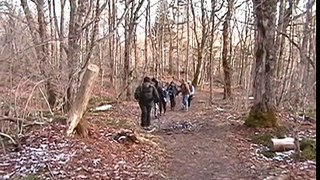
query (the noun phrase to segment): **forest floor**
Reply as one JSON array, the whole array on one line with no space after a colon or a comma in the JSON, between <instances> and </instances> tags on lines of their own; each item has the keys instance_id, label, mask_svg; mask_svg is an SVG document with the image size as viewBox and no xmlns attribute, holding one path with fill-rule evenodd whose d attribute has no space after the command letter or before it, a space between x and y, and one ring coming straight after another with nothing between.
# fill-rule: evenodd
<instances>
[{"instance_id":1,"label":"forest floor","mask_svg":"<svg viewBox=\"0 0 320 180\"><path fill-rule=\"evenodd\" d=\"M56 121L42 125L26 127L24 135L17 138L20 143L19 147L11 146L9 140L0 151L0 174L0 179L43 179L159 179L182 180L204 179L315 179L316 173L316 161L295 161L282 155L277 158L266 158L260 152L263 146L252 142L252 136L269 130L248 128L243 125L245 113L236 110L229 102L222 100L222 89L216 88L214 92L215 103L208 105L209 93L204 91L197 93L188 112L179 111L179 105L175 111L168 111L166 115L152 121L157 128L153 133L147 133L139 128L139 108L136 102L129 102L113 103L107 98L109 94L95 93L95 100L91 101L91 108L106 103L112 103L111 109L104 112L88 112L85 117L89 121L90 131L90 137L85 139L77 137L70 138L65 136L67 127L66 123L62 121ZM130 129L145 141L137 143L122 143L115 140L115 134L124 129ZM301 131L309 137L315 137L315 123L309 123L301 127ZM292 124L287 113L278 114L282 124Z\"/></svg>"}]
</instances>

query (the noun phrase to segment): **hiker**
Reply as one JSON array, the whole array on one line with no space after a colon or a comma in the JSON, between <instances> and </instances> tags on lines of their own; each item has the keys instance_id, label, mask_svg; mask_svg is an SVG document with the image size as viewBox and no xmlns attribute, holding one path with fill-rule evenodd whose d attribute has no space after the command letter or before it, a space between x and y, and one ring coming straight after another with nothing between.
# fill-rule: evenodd
<instances>
[{"instance_id":1,"label":"hiker","mask_svg":"<svg viewBox=\"0 0 320 180\"><path fill-rule=\"evenodd\" d=\"M192 100L195 92L195 89L191 81L188 81L187 84L189 85L190 93L188 99L188 107L190 107L191 103Z\"/></svg>"},{"instance_id":2,"label":"hiker","mask_svg":"<svg viewBox=\"0 0 320 180\"><path fill-rule=\"evenodd\" d=\"M143 79L143 83L137 87L134 94L134 98L139 102L139 104L141 111L141 126L146 130L151 130L150 126L151 120L151 110L153 106L154 102L158 102L159 101L159 97L158 93L156 89L151 83L151 79L147 76Z\"/></svg>"},{"instance_id":3,"label":"hiker","mask_svg":"<svg viewBox=\"0 0 320 180\"><path fill-rule=\"evenodd\" d=\"M171 81L169 86L167 88L168 95L169 97L171 110L173 111L175 107L176 103L175 98L176 100L176 96L178 92L178 90L175 83L173 82L175 81Z\"/></svg>"},{"instance_id":4,"label":"hiker","mask_svg":"<svg viewBox=\"0 0 320 180\"><path fill-rule=\"evenodd\" d=\"M157 90L157 91L159 95L159 102L158 102L160 114L159 113L160 117L163 112L164 116L166 112L166 100L165 102L166 95L164 91L163 92L163 88L159 82L159 81L154 78L152 78L152 82L154 82L154 85Z\"/></svg>"},{"instance_id":5,"label":"hiker","mask_svg":"<svg viewBox=\"0 0 320 180\"><path fill-rule=\"evenodd\" d=\"M164 93L164 97L166 97L164 99L166 103L167 104L170 100L170 99L167 88L168 88L169 84L166 82L162 89L163 89Z\"/></svg>"},{"instance_id":6,"label":"hiker","mask_svg":"<svg viewBox=\"0 0 320 180\"><path fill-rule=\"evenodd\" d=\"M184 79L181 79L181 83L179 93L180 91L182 95L182 99L183 109L184 111L188 111L188 100L190 93L189 85L186 83Z\"/></svg>"}]
</instances>

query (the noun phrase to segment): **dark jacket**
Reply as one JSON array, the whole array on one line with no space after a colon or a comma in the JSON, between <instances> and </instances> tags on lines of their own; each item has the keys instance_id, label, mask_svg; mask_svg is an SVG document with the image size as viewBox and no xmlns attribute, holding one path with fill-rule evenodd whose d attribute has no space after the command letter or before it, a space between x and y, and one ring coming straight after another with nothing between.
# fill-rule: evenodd
<instances>
[{"instance_id":1,"label":"dark jacket","mask_svg":"<svg viewBox=\"0 0 320 180\"><path fill-rule=\"evenodd\" d=\"M160 87L162 86L158 84L155 86L159 95L160 99L163 99L165 96L165 92L164 92L162 87Z\"/></svg>"},{"instance_id":2,"label":"dark jacket","mask_svg":"<svg viewBox=\"0 0 320 180\"><path fill-rule=\"evenodd\" d=\"M175 84L170 84L167 88L168 95L171 97L175 97L178 93L178 90Z\"/></svg>"},{"instance_id":3,"label":"dark jacket","mask_svg":"<svg viewBox=\"0 0 320 180\"><path fill-rule=\"evenodd\" d=\"M145 105L152 106L154 102L159 102L159 95L156 88L149 82L144 82L139 86L137 87L134 94L134 98L141 104Z\"/></svg>"}]
</instances>

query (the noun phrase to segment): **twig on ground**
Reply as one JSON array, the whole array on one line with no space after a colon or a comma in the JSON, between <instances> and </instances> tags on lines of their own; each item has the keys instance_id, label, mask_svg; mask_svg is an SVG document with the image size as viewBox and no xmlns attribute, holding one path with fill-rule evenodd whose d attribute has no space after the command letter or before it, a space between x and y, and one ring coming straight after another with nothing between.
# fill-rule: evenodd
<instances>
[{"instance_id":1,"label":"twig on ground","mask_svg":"<svg viewBox=\"0 0 320 180\"><path fill-rule=\"evenodd\" d=\"M56 180L56 179L48 163L45 163L46 166L49 172L52 179Z\"/></svg>"},{"instance_id":2,"label":"twig on ground","mask_svg":"<svg viewBox=\"0 0 320 180\"><path fill-rule=\"evenodd\" d=\"M0 132L0 136L6 137L12 141L15 145L19 145L17 143L10 135Z\"/></svg>"}]
</instances>

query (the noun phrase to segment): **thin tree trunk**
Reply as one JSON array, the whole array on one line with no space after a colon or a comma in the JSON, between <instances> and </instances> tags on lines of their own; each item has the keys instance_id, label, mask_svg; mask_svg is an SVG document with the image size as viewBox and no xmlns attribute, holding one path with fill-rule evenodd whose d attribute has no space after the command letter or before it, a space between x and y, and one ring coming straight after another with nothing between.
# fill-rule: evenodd
<instances>
[{"instance_id":1,"label":"thin tree trunk","mask_svg":"<svg viewBox=\"0 0 320 180\"><path fill-rule=\"evenodd\" d=\"M147 72L145 71L149 69L148 54L148 25L150 9L150 0L147 0L146 14L145 21L145 32L144 47L144 51L145 67L146 67L143 71L144 73L142 74L144 74Z\"/></svg>"},{"instance_id":2,"label":"thin tree trunk","mask_svg":"<svg viewBox=\"0 0 320 180\"><path fill-rule=\"evenodd\" d=\"M189 55L190 37L189 38L190 34L190 25L189 10L189 0L187 0L187 11L186 9L187 13L186 11L187 15L187 41L186 54L185 71L186 75L185 78L188 79L189 79Z\"/></svg>"},{"instance_id":3,"label":"thin tree trunk","mask_svg":"<svg viewBox=\"0 0 320 180\"><path fill-rule=\"evenodd\" d=\"M290 1L287 2L289 2L289 6L288 9L285 9L287 1L282 0L280 0L279 9L278 25L277 30L278 31L275 44L276 48L277 61L276 66L276 76L278 79L281 75L282 63L282 58L284 51L285 48L283 47L285 42L285 38L281 33L286 31L287 27L289 26L291 14L292 14L292 9L293 3Z\"/></svg>"},{"instance_id":4,"label":"thin tree trunk","mask_svg":"<svg viewBox=\"0 0 320 180\"><path fill-rule=\"evenodd\" d=\"M178 2L179 2L178 0L176 5L177 7L177 20L176 24L177 28L177 32L176 47L177 45L176 58L175 60L176 64L176 69L177 77L180 81L181 76L180 75L180 65L179 52L180 54L179 49L179 29L180 13L179 15L180 11L178 10L180 10Z\"/></svg>"},{"instance_id":5,"label":"thin tree trunk","mask_svg":"<svg viewBox=\"0 0 320 180\"><path fill-rule=\"evenodd\" d=\"M169 39L170 37L169 42L169 74L172 75L173 75L173 40L172 33L173 33L171 29L172 29L170 26L169 33Z\"/></svg>"},{"instance_id":6,"label":"thin tree trunk","mask_svg":"<svg viewBox=\"0 0 320 180\"><path fill-rule=\"evenodd\" d=\"M210 48L209 65L209 76L210 94L210 104L213 103L213 60L214 56L213 51L214 35L215 29L215 14L216 0L211 0L211 7L212 11L211 16L211 33Z\"/></svg>"},{"instance_id":7,"label":"thin tree trunk","mask_svg":"<svg viewBox=\"0 0 320 180\"><path fill-rule=\"evenodd\" d=\"M228 10L226 16L226 18L223 24L223 41L222 58L222 62L224 74L224 94L223 99L227 99L231 98L232 93L231 90L231 80L232 76L231 61L231 53L230 55L231 48L231 44L230 35L231 37L230 29L231 29L230 25L230 21L232 16L233 6L234 3L233 0L228 0Z\"/></svg>"}]
</instances>

